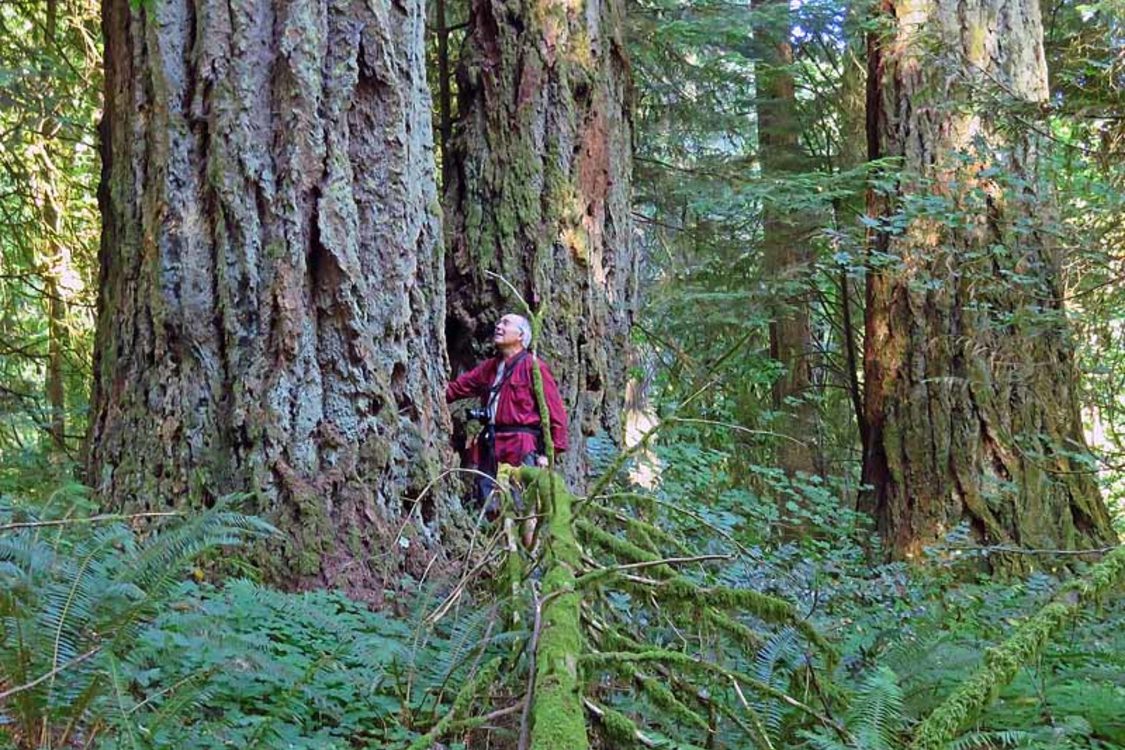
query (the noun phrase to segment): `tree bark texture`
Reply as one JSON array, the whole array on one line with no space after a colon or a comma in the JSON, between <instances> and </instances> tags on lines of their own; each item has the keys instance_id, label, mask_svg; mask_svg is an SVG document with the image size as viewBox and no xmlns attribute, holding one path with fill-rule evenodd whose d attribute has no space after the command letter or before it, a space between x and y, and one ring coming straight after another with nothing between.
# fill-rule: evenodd
<instances>
[{"instance_id":1,"label":"tree bark texture","mask_svg":"<svg viewBox=\"0 0 1125 750\"><path fill-rule=\"evenodd\" d=\"M817 417L811 381L814 352L809 310L813 254L810 244L816 225L811 213L767 200L763 208L763 272L767 283L775 285L769 331L770 357L783 367L784 372L772 385L772 409L782 415L773 428L790 439L778 440L778 464L788 472L817 473ZM765 181L783 181L808 170L810 165L799 143L800 130L792 71L793 51L790 39L791 27L788 4L774 0L755 0L753 5L757 19L754 29L755 45L759 159Z\"/></svg>"},{"instance_id":2,"label":"tree bark texture","mask_svg":"<svg viewBox=\"0 0 1125 750\"><path fill-rule=\"evenodd\" d=\"M258 509L286 533L277 573L294 585L340 585L377 599L375 563L390 540L380 534L446 462L444 288L433 159L430 99L425 79L422 2L375 0L145 0L103 0L106 76L101 205L104 220L93 403L88 456L89 480L109 504L135 510L209 502L227 491L251 491L259 500ZM426 521L443 507L438 503L421 508Z\"/></svg>"},{"instance_id":3,"label":"tree bark texture","mask_svg":"<svg viewBox=\"0 0 1125 750\"><path fill-rule=\"evenodd\" d=\"M1049 195L1038 182L1034 139L1000 132L998 114L972 98L985 89L998 92L1014 106L1032 108L1048 97L1039 4L1033 0L884 0L882 11L891 31L870 41L868 107L870 157L901 159L901 172L883 175L869 195L869 215L885 223L873 234L867 290L864 350L866 439L863 480L873 488L866 501L894 555L910 558L966 520L979 541L1048 548L1083 548L1110 541L1113 532L1088 463L1078 409L1077 371L1060 288L1060 258L1045 227L1051 212Z\"/></svg>"},{"instance_id":4,"label":"tree bark texture","mask_svg":"<svg viewBox=\"0 0 1125 750\"><path fill-rule=\"evenodd\" d=\"M631 121L628 107L629 71L622 39L623 8L617 0L588 0L580 4L551 0L472 0L468 33L458 69L459 119L450 151L450 182L446 187L448 337L452 367L461 371L486 354L495 320L506 310L520 311L515 297L490 272L505 277L535 309L545 309L544 339L535 345L554 370L570 419L571 444L563 463L568 477L577 479L584 467L584 437L604 428L619 443L623 433L620 417L625 388L625 352L636 292L636 262L631 235Z\"/></svg>"}]
</instances>

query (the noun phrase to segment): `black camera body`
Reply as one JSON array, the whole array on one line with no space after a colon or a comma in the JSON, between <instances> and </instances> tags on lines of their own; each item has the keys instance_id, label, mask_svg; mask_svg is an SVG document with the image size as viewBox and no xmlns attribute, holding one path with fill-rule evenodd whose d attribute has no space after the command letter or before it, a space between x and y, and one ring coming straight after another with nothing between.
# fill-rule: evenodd
<instances>
[{"instance_id":1,"label":"black camera body","mask_svg":"<svg viewBox=\"0 0 1125 750\"><path fill-rule=\"evenodd\" d=\"M484 407L478 407L476 408L469 408L467 411L467 415L469 419L481 422L482 424L486 424L490 421L488 409Z\"/></svg>"}]
</instances>

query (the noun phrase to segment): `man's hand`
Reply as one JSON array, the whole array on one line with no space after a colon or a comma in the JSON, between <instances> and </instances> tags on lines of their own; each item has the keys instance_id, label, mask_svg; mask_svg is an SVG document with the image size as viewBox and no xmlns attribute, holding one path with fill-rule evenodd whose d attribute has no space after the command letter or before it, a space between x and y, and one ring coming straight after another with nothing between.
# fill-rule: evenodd
<instances>
[{"instance_id":1,"label":"man's hand","mask_svg":"<svg viewBox=\"0 0 1125 750\"><path fill-rule=\"evenodd\" d=\"M540 455L537 459L536 463L538 467L545 468L549 467L549 462L548 457L544 455Z\"/></svg>"}]
</instances>

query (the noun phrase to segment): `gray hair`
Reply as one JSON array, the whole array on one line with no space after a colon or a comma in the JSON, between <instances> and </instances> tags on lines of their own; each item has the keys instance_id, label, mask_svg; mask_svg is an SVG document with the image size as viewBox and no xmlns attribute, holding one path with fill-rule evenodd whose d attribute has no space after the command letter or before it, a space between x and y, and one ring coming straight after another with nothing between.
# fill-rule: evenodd
<instances>
[{"instance_id":1,"label":"gray hair","mask_svg":"<svg viewBox=\"0 0 1125 750\"><path fill-rule=\"evenodd\" d=\"M522 344L525 349L530 348L532 337L532 329L529 321L523 316L516 314L509 314L515 319L517 328L519 330Z\"/></svg>"}]
</instances>

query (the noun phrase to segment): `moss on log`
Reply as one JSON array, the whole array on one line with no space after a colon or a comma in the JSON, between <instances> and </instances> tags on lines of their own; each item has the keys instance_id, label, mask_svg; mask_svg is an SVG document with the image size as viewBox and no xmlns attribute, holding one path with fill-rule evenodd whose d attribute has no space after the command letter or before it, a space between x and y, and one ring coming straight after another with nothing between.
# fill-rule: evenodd
<instances>
[{"instance_id":1,"label":"moss on log","mask_svg":"<svg viewBox=\"0 0 1125 750\"><path fill-rule=\"evenodd\" d=\"M549 471L533 467L522 467L518 475L529 488L527 495L532 499L546 519L543 566L541 631L538 641L531 713L531 750L585 750L589 745L578 675L578 661L584 650L580 622L581 597L575 585L575 573L580 561L580 551L572 526L572 497L561 477Z\"/></svg>"}]
</instances>

